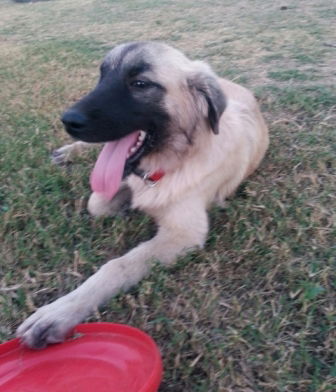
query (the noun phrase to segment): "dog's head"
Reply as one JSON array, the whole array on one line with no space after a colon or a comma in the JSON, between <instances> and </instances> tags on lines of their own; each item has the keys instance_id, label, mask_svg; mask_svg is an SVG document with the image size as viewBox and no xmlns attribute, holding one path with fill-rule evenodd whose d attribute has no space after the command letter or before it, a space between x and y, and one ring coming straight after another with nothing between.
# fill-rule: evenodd
<instances>
[{"instance_id":1,"label":"dog's head","mask_svg":"<svg viewBox=\"0 0 336 392\"><path fill-rule=\"evenodd\" d=\"M172 143L178 145L177 149L180 153L191 144L195 130L201 122L203 127L218 134L218 121L225 107L225 99L215 75L206 64L188 59L179 51L161 43L155 42L136 42L117 46L107 54L100 68L100 78L95 88L63 114L62 120L68 133L78 139L88 142L107 142L119 140L138 131L138 137L136 137L126 156L127 164L139 163L142 157L172 147Z\"/></svg>"}]
</instances>

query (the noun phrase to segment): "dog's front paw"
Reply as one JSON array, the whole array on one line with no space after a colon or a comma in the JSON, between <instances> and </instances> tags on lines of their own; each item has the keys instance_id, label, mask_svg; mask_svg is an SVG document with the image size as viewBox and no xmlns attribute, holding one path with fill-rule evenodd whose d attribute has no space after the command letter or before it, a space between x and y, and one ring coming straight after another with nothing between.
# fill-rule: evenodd
<instances>
[{"instance_id":1,"label":"dog's front paw","mask_svg":"<svg viewBox=\"0 0 336 392\"><path fill-rule=\"evenodd\" d=\"M42 349L51 343L55 343L63 341L69 331L83 319L86 315L81 315L73 302L65 296L50 304L40 308L32 315L21 324L17 331L17 336L20 337L24 344L35 349Z\"/></svg>"},{"instance_id":2,"label":"dog's front paw","mask_svg":"<svg viewBox=\"0 0 336 392\"><path fill-rule=\"evenodd\" d=\"M74 148L74 144L68 144L57 149L52 152L50 157L53 164L60 165L67 163L70 159L71 152L72 152Z\"/></svg>"}]
</instances>

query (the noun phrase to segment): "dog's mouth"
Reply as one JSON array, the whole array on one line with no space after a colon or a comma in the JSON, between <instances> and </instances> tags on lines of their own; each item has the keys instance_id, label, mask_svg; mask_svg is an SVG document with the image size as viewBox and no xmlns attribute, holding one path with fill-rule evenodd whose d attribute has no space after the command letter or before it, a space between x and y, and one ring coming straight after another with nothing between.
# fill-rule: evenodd
<instances>
[{"instance_id":1,"label":"dog's mouth","mask_svg":"<svg viewBox=\"0 0 336 392\"><path fill-rule=\"evenodd\" d=\"M129 150L126 157L126 164L125 166L134 164L134 163L139 161L146 151L149 143L150 138L149 133L142 130L140 130L139 132L138 130L138 135L135 143Z\"/></svg>"},{"instance_id":2,"label":"dog's mouth","mask_svg":"<svg viewBox=\"0 0 336 392\"><path fill-rule=\"evenodd\" d=\"M108 200L112 199L115 194L118 190L123 176L129 174L136 166L144 154L147 153L150 148L150 142L151 138L148 133L143 130L138 130L122 138L115 141L105 143L105 144L98 158L90 178L91 186L93 191L99 193Z\"/></svg>"}]
</instances>

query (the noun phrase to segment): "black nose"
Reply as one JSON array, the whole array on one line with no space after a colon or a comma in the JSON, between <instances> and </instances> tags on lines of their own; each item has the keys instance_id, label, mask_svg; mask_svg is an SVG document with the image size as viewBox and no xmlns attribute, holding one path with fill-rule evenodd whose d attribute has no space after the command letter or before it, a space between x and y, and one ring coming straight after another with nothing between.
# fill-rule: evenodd
<instances>
[{"instance_id":1,"label":"black nose","mask_svg":"<svg viewBox=\"0 0 336 392\"><path fill-rule=\"evenodd\" d=\"M87 123L88 120L86 116L82 113L78 111L72 110L68 110L70 111L65 112L62 117L61 120L63 123L67 131L68 132L73 135L77 135L83 131L85 130Z\"/></svg>"}]
</instances>

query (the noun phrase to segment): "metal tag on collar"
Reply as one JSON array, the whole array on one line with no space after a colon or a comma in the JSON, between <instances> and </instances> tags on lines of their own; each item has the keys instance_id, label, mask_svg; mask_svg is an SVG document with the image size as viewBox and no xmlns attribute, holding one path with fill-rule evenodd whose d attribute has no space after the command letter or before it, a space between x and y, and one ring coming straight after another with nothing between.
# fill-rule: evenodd
<instances>
[{"instance_id":1,"label":"metal tag on collar","mask_svg":"<svg viewBox=\"0 0 336 392\"><path fill-rule=\"evenodd\" d=\"M154 187L161 179L165 174L165 172L161 170L159 170L151 174L150 172L145 172L142 170L137 168L133 170L133 173L139 177L150 187Z\"/></svg>"},{"instance_id":2,"label":"metal tag on collar","mask_svg":"<svg viewBox=\"0 0 336 392\"><path fill-rule=\"evenodd\" d=\"M148 185L150 187L155 187L157 183L160 180L153 180L151 177L150 173L148 172L143 175L143 179L147 186Z\"/></svg>"},{"instance_id":3,"label":"metal tag on collar","mask_svg":"<svg viewBox=\"0 0 336 392\"><path fill-rule=\"evenodd\" d=\"M147 172L147 173L144 174L143 179L148 186L153 187L158 183L164 175L165 173L162 171L160 170L151 174Z\"/></svg>"}]
</instances>

